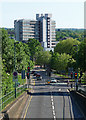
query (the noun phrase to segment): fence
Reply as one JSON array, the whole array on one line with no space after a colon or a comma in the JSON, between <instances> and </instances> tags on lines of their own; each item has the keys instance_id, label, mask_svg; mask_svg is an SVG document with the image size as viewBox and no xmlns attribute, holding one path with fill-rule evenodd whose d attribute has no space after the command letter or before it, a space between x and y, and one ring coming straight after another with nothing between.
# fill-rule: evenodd
<instances>
[{"instance_id":1,"label":"fence","mask_svg":"<svg viewBox=\"0 0 86 120\"><path fill-rule=\"evenodd\" d=\"M5 108L6 105L10 103L14 98L15 100L15 91L12 91L2 97L0 99L0 111L4 108ZM27 85L26 83L25 85L21 85L23 86L17 88L16 91L16 97L18 97L25 89L26 91Z\"/></svg>"}]
</instances>

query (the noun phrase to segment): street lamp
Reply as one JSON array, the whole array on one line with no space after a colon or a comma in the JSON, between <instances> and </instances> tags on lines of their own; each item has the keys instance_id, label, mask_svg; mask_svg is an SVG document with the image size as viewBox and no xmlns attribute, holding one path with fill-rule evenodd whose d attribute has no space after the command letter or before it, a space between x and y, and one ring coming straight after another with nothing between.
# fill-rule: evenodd
<instances>
[{"instance_id":1,"label":"street lamp","mask_svg":"<svg viewBox=\"0 0 86 120\"><path fill-rule=\"evenodd\" d=\"M15 63L16 59L15 52L16 44L19 44L19 42L14 42L14 73L12 74L16 73L16 67ZM15 99L16 97L16 80L14 80L15 82Z\"/></svg>"},{"instance_id":2,"label":"street lamp","mask_svg":"<svg viewBox=\"0 0 86 120\"><path fill-rule=\"evenodd\" d=\"M78 45L72 45L77 47L77 52L76 59L76 63L77 73L76 86L76 92L78 89Z\"/></svg>"}]
</instances>

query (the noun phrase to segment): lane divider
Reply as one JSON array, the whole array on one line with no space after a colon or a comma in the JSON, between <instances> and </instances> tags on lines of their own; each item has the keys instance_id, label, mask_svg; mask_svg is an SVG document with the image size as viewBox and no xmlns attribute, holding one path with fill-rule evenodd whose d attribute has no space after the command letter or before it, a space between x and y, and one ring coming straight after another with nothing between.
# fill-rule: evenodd
<instances>
[{"instance_id":1,"label":"lane divider","mask_svg":"<svg viewBox=\"0 0 86 120\"><path fill-rule=\"evenodd\" d=\"M53 97L51 92L51 102L52 106L51 104L52 108L53 116L54 120L56 120L55 110Z\"/></svg>"}]
</instances>

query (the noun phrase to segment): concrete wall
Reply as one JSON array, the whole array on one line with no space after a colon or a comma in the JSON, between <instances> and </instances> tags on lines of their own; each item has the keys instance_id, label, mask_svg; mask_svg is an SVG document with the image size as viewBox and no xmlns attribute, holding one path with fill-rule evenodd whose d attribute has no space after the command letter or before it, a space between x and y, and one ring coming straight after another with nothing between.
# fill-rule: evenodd
<instances>
[{"instance_id":1,"label":"concrete wall","mask_svg":"<svg viewBox=\"0 0 86 120\"><path fill-rule=\"evenodd\" d=\"M71 94L75 101L75 103L76 101L79 106L85 117L86 117L86 96L85 96L78 92L74 91L70 91Z\"/></svg>"}]
</instances>

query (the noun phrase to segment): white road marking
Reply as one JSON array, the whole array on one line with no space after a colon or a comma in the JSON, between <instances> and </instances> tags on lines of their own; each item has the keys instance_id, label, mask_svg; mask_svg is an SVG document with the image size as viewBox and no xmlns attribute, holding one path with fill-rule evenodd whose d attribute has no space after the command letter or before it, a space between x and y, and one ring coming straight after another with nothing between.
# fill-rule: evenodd
<instances>
[{"instance_id":1,"label":"white road marking","mask_svg":"<svg viewBox=\"0 0 86 120\"><path fill-rule=\"evenodd\" d=\"M53 111L54 110L54 106L52 106Z\"/></svg>"},{"instance_id":2,"label":"white road marking","mask_svg":"<svg viewBox=\"0 0 86 120\"><path fill-rule=\"evenodd\" d=\"M53 102L53 99L50 100Z\"/></svg>"},{"instance_id":3,"label":"white road marking","mask_svg":"<svg viewBox=\"0 0 86 120\"><path fill-rule=\"evenodd\" d=\"M54 120L56 120L56 116L54 116Z\"/></svg>"},{"instance_id":4,"label":"white road marking","mask_svg":"<svg viewBox=\"0 0 86 120\"><path fill-rule=\"evenodd\" d=\"M52 91L51 93L51 100L52 108L53 116L54 120L56 120L55 112L54 101L52 94Z\"/></svg>"},{"instance_id":5,"label":"white road marking","mask_svg":"<svg viewBox=\"0 0 86 120\"><path fill-rule=\"evenodd\" d=\"M53 99L53 96L50 97Z\"/></svg>"},{"instance_id":6,"label":"white road marking","mask_svg":"<svg viewBox=\"0 0 86 120\"><path fill-rule=\"evenodd\" d=\"M52 100L52 102L52 107L54 104Z\"/></svg>"},{"instance_id":7,"label":"white road marking","mask_svg":"<svg viewBox=\"0 0 86 120\"><path fill-rule=\"evenodd\" d=\"M58 90L61 91L61 89Z\"/></svg>"},{"instance_id":8,"label":"white road marking","mask_svg":"<svg viewBox=\"0 0 86 120\"><path fill-rule=\"evenodd\" d=\"M68 92L69 92L68 88L67 91Z\"/></svg>"},{"instance_id":9,"label":"white road marking","mask_svg":"<svg viewBox=\"0 0 86 120\"><path fill-rule=\"evenodd\" d=\"M55 111L53 109L53 114L55 117Z\"/></svg>"}]
</instances>

